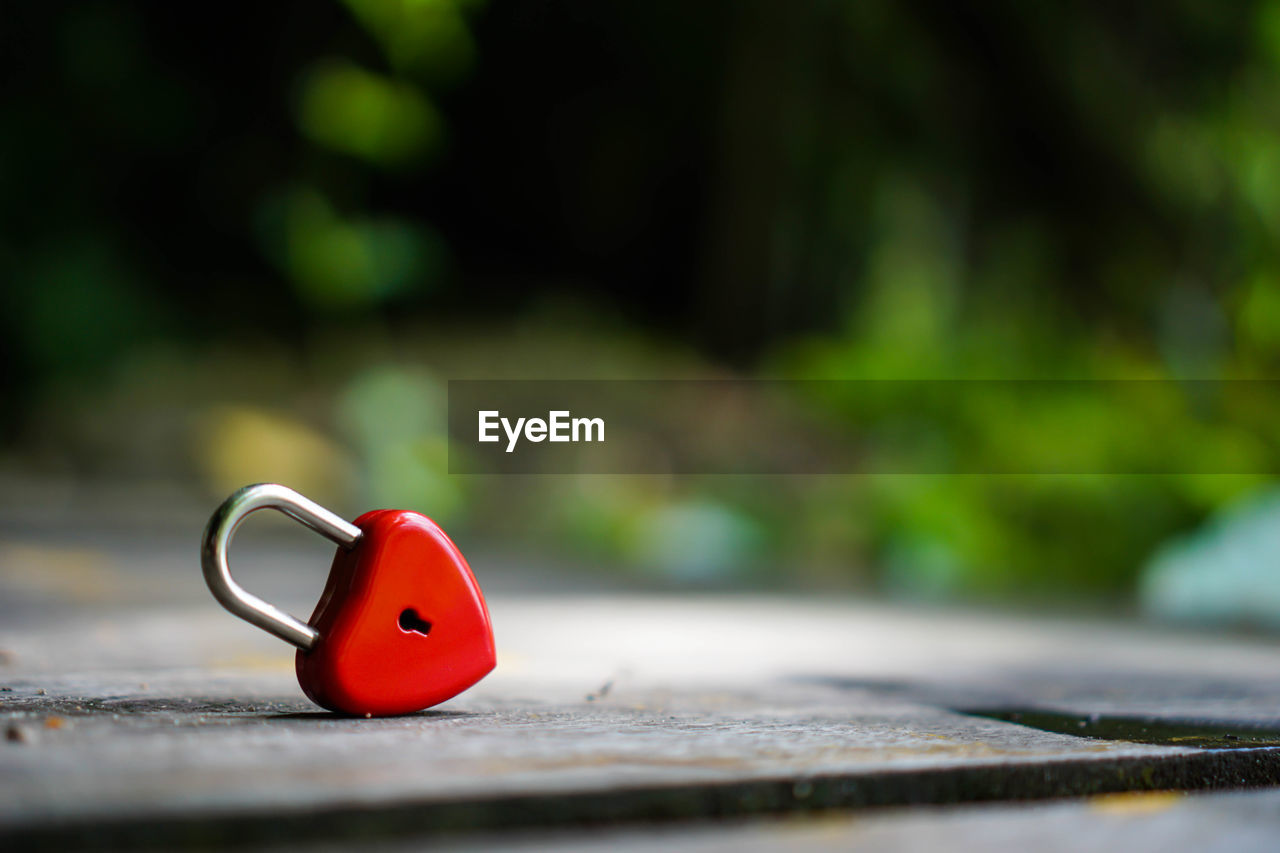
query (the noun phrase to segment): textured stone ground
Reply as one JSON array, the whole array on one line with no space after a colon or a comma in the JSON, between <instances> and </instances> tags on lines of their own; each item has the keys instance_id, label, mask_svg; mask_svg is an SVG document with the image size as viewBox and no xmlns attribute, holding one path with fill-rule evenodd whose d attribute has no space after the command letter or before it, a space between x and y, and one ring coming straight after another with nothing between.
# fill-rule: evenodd
<instances>
[{"instance_id":1,"label":"textured stone ground","mask_svg":"<svg viewBox=\"0 0 1280 853\"><path fill-rule=\"evenodd\" d=\"M396 849L431 839L465 847L753 849L782 845L798 847L983 845L991 838L1053 850L1055 834L1087 831L1103 845L1115 838L1134 849L1162 837L1161 849L1191 849L1220 828L1244 846L1266 834L1249 823L1275 806L1275 794L1114 796L1125 791L1225 789L1280 783L1280 682L1280 646L1267 639L1180 633L1115 623L894 607L851 600L754 595L652 594L576 578L511 559L472 554L476 574L489 592L500 652L498 671L471 692L424 714L381 720L335 718L310 706L293 681L291 648L220 610L202 586L194 544L170 530L122 535L110 526L68 534L35 526L0 526L0 838L35 844L97 843L339 845L357 836ZM232 562L245 585L305 616L322 583L328 557L303 534L300 541L245 538ZM1037 709L1061 712L1069 725L1050 731L966 711L1013 713ZM1127 740L1098 735L1140 730L1145 717L1185 726ZM1053 796L1088 798L1055 805L990 805ZM1217 749L1201 748L1200 725L1214 725Z\"/></svg>"}]
</instances>

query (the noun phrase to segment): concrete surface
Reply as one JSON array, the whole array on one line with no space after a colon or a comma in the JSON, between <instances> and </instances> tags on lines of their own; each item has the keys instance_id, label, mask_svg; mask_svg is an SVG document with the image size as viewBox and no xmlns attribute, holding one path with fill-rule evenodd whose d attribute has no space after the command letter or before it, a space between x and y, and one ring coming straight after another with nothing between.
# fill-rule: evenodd
<instances>
[{"instance_id":1,"label":"concrete surface","mask_svg":"<svg viewBox=\"0 0 1280 853\"><path fill-rule=\"evenodd\" d=\"M64 534L0 523L0 840L28 846L279 844L287 847L346 842L570 848L671 846L674 832L682 849L756 849L775 839L803 849L868 844L934 847L940 839L977 840L996 826L1009 837L1055 850L1043 834L1086 824L1136 839L1148 830L1100 818L1100 803L1166 803L1149 832L1190 850L1203 835L1176 829L1214 812L1197 798L1101 800L1043 806L954 807L959 804L1162 790L1192 791L1275 785L1280 779L1280 728L1280 645L1266 638L1180 633L1109 622L897 607L854 600L751 595L645 593L528 567L526 561L472 553L473 567L490 600L500 653L498 670L473 690L424 714L381 720L339 718L310 707L293 680L291 648L220 610L202 585L193 541L162 532L124 537L112 529ZM322 584L328 556L303 533L297 542L247 538L236 545L232 564L244 584L305 616ZM1101 720L1158 718L1188 728L1211 723L1249 745L1206 750L1163 735L1151 743L1097 737ZM1079 731L1049 731L965 712L1036 709L1080 716ZM1224 808L1261 813L1272 800L1230 794ZM1256 836L1237 825L1234 837L1251 844Z\"/></svg>"}]
</instances>

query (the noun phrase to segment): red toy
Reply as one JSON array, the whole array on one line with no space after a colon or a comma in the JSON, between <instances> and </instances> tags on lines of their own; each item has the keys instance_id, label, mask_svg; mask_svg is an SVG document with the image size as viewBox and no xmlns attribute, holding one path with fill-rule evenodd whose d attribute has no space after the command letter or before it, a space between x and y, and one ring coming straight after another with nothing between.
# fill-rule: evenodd
<instances>
[{"instance_id":1,"label":"red toy","mask_svg":"<svg viewBox=\"0 0 1280 853\"><path fill-rule=\"evenodd\" d=\"M214 596L232 612L298 646L296 669L302 690L317 704L337 712L370 716L410 713L443 702L475 684L496 666L492 628L483 596L465 559L447 535L429 518L411 511L381 510L365 513L352 525L295 492L277 484L258 484L237 491L215 512L206 531L201 555L205 578ZM308 625L241 589L230 576L225 554L234 530L246 515L263 507L277 509L337 542L339 546L322 596Z\"/></svg>"}]
</instances>

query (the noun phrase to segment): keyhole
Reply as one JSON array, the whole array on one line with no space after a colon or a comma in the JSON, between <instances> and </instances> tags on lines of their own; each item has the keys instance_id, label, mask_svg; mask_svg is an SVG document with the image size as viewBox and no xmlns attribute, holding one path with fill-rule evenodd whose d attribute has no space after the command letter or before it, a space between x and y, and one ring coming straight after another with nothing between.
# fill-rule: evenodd
<instances>
[{"instance_id":1,"label":"keyhole","mask_svg":"<svg viewBox=\"0 0 1280 853\"><path fill-rule=\"evenodd\" d=\"M432 627L431 623L421 618L416 610L412 608L406 608L399 616L398 623L400 628L406 631L419 633L425 636L428 635Z\"/></svg>"}]
</instances>

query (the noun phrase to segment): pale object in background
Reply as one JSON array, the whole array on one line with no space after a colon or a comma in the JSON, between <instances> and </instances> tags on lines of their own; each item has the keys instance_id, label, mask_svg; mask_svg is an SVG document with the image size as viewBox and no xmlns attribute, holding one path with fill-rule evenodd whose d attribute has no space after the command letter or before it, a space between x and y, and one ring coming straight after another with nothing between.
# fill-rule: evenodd
<instances>
[{"instance_id":1,"label":"pale object in background","mask_svg":"<svg viewBox=\"0 0 1280 853\"><path fill-rule=\"evenodd\" d=\"M1193 533L1169 542L1152 557L1141 575L1138 592L1141 609L1150 616L1178 622L1280 628L1280 490L1270 490L1233 504Z\"/></svg>"}]
</instances>

